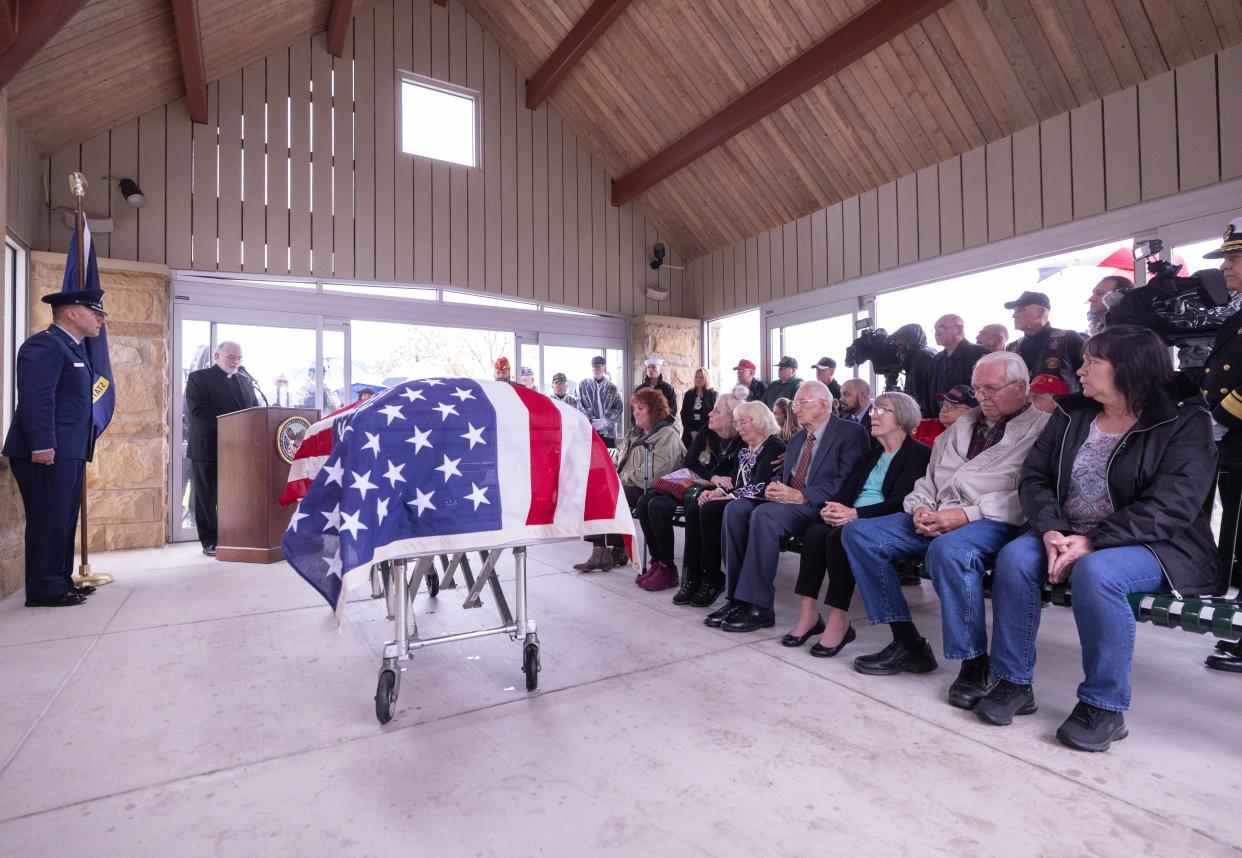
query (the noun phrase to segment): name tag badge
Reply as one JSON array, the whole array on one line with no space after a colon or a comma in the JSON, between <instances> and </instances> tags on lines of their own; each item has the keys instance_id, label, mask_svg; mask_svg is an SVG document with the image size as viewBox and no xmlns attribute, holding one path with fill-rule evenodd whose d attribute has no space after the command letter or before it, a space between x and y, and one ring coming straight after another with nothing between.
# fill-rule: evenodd
<instances>
[{"instance_id":1,"label":"name tag badge","mask_svg":"<svg viewBox=\"0 0 1242 858\"><path fill-rule=\"evenodd\" d=\"M76 362L72 365L76 368L84 368L85 364L82 362Z\"/></svg>"}]
</instances>

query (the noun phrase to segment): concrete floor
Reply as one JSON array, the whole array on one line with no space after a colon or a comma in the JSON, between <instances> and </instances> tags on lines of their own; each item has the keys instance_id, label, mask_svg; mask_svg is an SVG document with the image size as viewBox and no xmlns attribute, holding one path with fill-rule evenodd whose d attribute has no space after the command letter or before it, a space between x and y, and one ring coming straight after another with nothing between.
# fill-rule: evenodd
<instances>
[{"instance_id":1,"label":"concrete floor","mask_svg":"<svg viewBox=\"0 0 1242 858\"><path fill-rule=\"evenodd\" d=\"M372 703L383 640L392 635L381 605L358 592L339 631L318 596L285 565L253 566L209 561L190 545L95 556L93 566L118 578L77 609L25 609L20 592L0 602L0 850L6 856L625 855L955 854L1054 855L1229 854L1242 851L1241 678L1202 669L1212 639L1145 626L1139 629L1130 738L1099 755L1071 752L1052 737L1072 706L1081 667L1071 612L1048 608L1041 631L1036 715L996 729L943 702L957 663L926 676L866 677L851 670L852 658L887 644L886 630L858 625L859 639L834 660L780 647L778 637L793 623L795 558L782 558L777 629L735 636L701 626L702 610L672 606L670 593L642 592L626 571L587 575L564 571L587 554L576 542L531 550L530 601L544 647L539 692L524 691L519 645L497 636L417 652L405 675L395 720L381 728ZM430 635L495 624L492 610L461 611L459 589L418 603L419 629ZM909 594L920 626L940 651L938 602L927 583Z\"/></svg>"}]
</instances>

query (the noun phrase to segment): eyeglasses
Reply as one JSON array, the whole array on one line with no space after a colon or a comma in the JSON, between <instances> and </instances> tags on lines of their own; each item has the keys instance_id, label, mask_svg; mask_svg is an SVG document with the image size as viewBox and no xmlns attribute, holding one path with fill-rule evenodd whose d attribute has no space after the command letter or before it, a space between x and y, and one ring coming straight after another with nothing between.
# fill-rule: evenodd
<instances>
[{"instance_id":1,"label":"eyeglasses","mask_svg":"<svg viewBox=\"0 0 1242 858\"><path fill-rule=\"evenodd\" d=\"M971 392L978 398L982 398L993 399L1000 391L1017 383L1017 380L999 386L989 385L978 387L972 387Z\"/></svg>"},{"instance_id":2,"label":"eyeglasses","mask_svg":"<svg viewBox=\"0 0 1242 858\"><path fill-rule=\"evenodd\" d=\"M814 399L796 399L791 401L794 407L804 407L812 403L823 401L826 400Z\"/></svg>"},{"instance_id":3,"label":"eyeglasses","mask_svg":"<svg viewBox=\"0 0 1242 858\"><path fill-rule=\"evenodd\" d=\"M749 419L739 419L734 421L734 426L739 427L748 426L753 424L753 421Z\"/></svg>"},{"instance_id":4,"label":"eyeglasses","mask_svg":"<svg viewBox=\"0 0 1242 858\"><path fill-rule=\"evenodd\" d=\"M895 410L879 406L872 406L872 415L876 417L882 417L889 414L895 414Z\"/></svg>"}]
</instances>

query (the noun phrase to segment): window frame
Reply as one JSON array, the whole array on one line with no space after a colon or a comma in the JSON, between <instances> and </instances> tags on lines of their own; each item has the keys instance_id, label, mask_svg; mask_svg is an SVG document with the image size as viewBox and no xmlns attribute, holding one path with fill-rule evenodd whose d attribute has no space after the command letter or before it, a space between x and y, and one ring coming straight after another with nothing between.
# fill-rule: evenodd
<instances>
[{"instance_id":1,"label":"window frame","mask_svg":"<svg viewBox=\"0 0 1242 858\"><path fill-rule=\"evenodd\" d=\"M6 436L14 418L17 398L16 361L18 350L27 337L29 326L29 248L10 234L6 234L4 243L5 251L5 262L3 290L3 328L0 332L0 342L3 348L3 376L0 380L0 438ZM9 251L14 255L10 263Z\"/></svg>"},{"instance_id":2,"label":"window frame","mask_svg":"<svg viewBox=\"0 0 1242 858\"><path fill-rule=\"evenodd\" d=\"M395 123L396 149L399 156L470 170L482 170L482 149L483 129L482 92L462 86L404 69L397 69L395 77L396 82L395 91ZM473 166L405 151L403 144L404 119L403 106L403 87L407 82L430 89L470 99L474 109L474 139Z\"/></svg>"}]
</instances>

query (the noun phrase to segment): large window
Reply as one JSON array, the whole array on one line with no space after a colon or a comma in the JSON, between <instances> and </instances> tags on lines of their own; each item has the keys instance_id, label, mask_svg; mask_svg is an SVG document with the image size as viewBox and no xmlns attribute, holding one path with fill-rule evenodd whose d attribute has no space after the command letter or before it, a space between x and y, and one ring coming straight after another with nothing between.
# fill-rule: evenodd
<instances>
[{"instance_id":1,"label":"large window","mask_svg":"<svg viewBox=\"0 0 1242 858\"><path fill-rule=\"evenodd\" d=\"M759 310L755 309L709 321L706 325L707 365L712 385L720 392L731 391L737 380L733 369L742 358L754 362L759 369L757 376L765 379L769 376L762 366L760 316Z\"/></svg>"},{"instance_id":2,"label":"large window","mask_svg":"<svg viewBox=\"0 0 1242 858\"><path fill-rule=\"evenodd\" d=\"M473 91L413 74L403 73L400 84L402 151L408 154L474 167L478 165L479 95Z\"/></svg>"},{"instance_id":3,"label":"large window","mask_svg":"<svg viewBox=\"0 0 1242 858\"><path fill-rule=\"evenodd\" d=\"M354 319L351 323L351 382L356 391L366 387L376 392L411 378L453 376L492 380L494 361L502 355L508 357L512 365L516 363L513 332L429 326ZM513 380L517 379L516 365Z\"/></svg>"}]
</instances>

